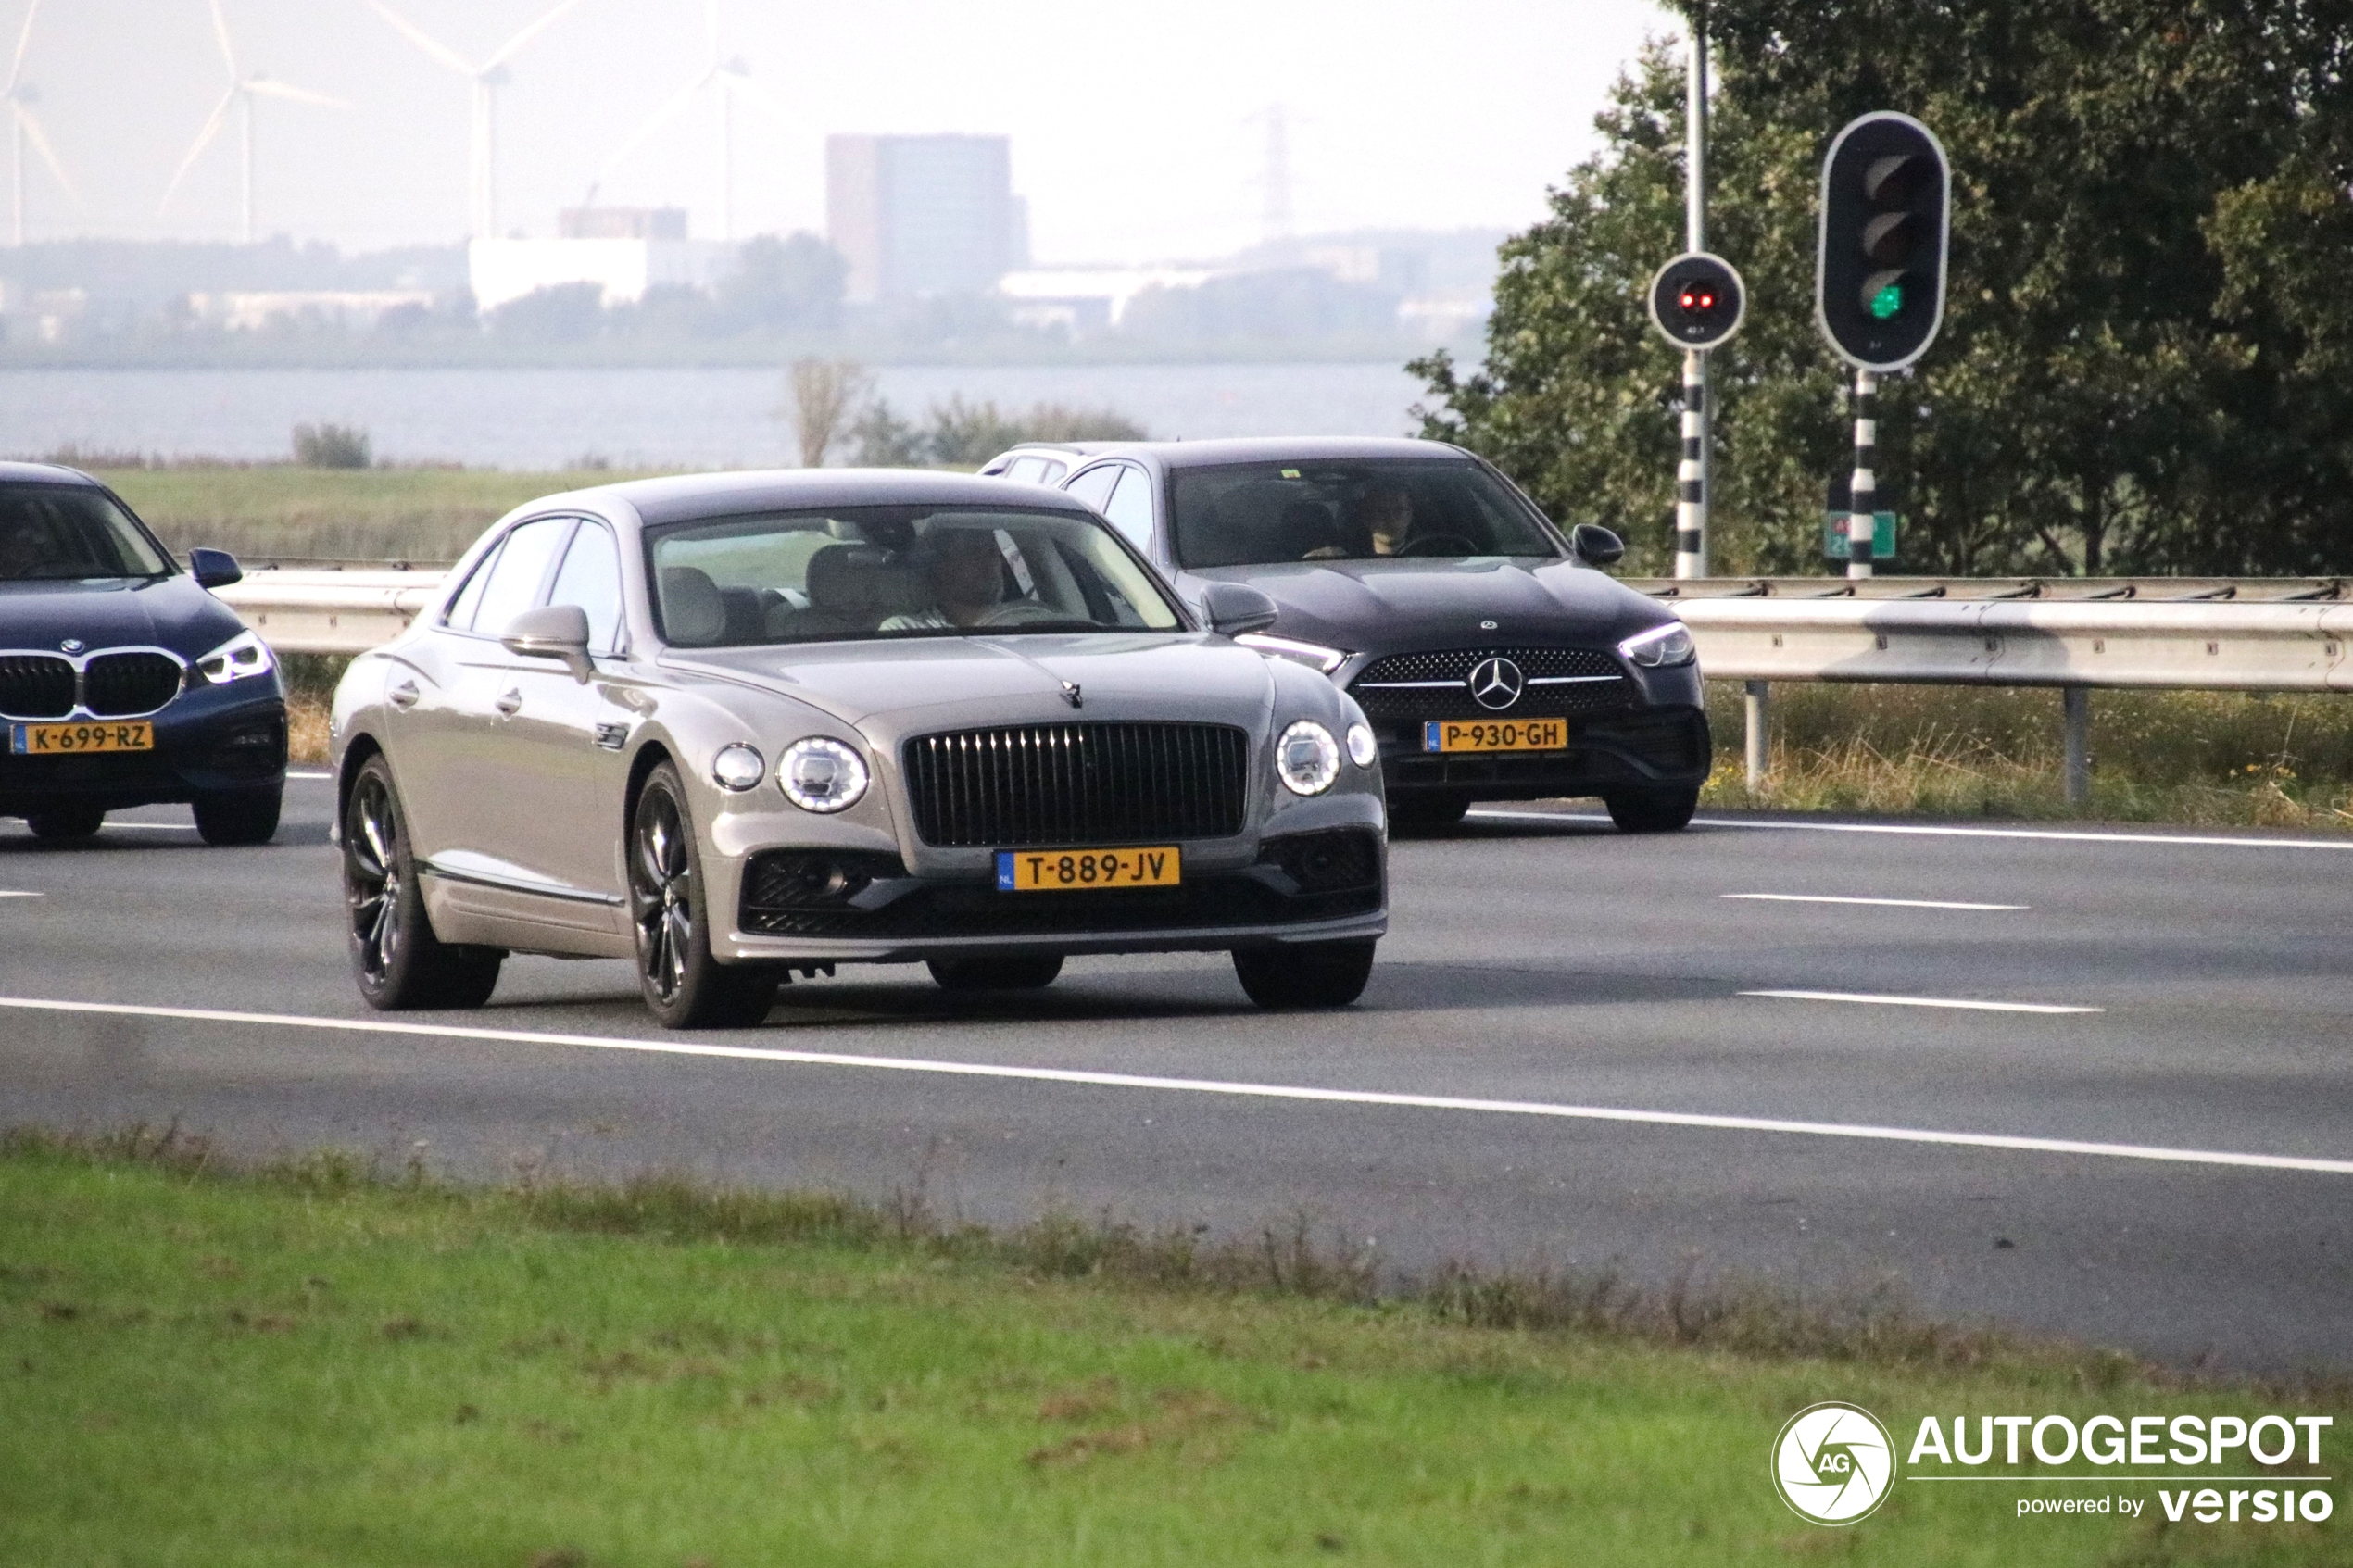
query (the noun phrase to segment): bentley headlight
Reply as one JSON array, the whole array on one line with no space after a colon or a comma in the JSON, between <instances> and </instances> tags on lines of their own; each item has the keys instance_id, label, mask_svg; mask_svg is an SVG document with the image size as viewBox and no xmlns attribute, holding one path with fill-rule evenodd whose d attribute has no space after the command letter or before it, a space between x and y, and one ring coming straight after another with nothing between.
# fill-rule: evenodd
<instances>
[{"instance_id":1,"label":"bentley headlight","mask_svg":"<svg viewBox=\"0 0 2353 1568\"><path fill-rule=\"evenodd\" d=\"M1328 729L1314 721L1299 721L1285 729L1276 746L1276 765L1283 784L1293 793L1304 797L1321 794L1330 787L1338 776L1340 752L1337 743Z\"/></svg>"},{"instance_id":2,"label":"bentley headlight","mask_svg":"<svg viewBox=\"0 0 2353 1568\"><path fill-rule=\"evenodd\" d=\"M1686 628L1679 621L1669 621L1628 638L1617 645L1617 651L1634 664L1647 669L1690 664L1695 658L1695 646Z\"/></svg>"},{"instance_id":3,"label":"bentley headlight","mask_svg":"<svg viewBox=\"0 0 2353 1568\"><path fill-rule=\"evenodd\" d=\"M736 743L722 748L713 759L712 778L723 788L735 794L756 788L765 774L765 760L757 749L746 744Z\"/></svg>"},{"instance_id":4,"label":"bentley headlight","mask_svg":"<svg viewBox=\"0 0 2353 1568\"><path fill-rule=\"evenodd\" d=\"M1369 726L1362 722L1350 724L1346 732L1346 748L1350 758L1359 768L1371 768L1376 764L1378 755L1378 742Z\"/></svg>"},{"instance_id":5,"label":"bentley headlight","mask_svg":"<svg viewBox=\"0 0 2353 1568\"><path fill-rule=\"evenodd\" d=\"M786 796L796 805L812 812L828 814L844 810L862 797L870 782L869 771L858 751L848 744L827 737L809 737L794 743L785 753L778 771L779 783Z\"/></svg>"},{"instance_id":6,"label":"bentley headlight","mask_svg":"<svg viewBox=\"0 0 2353 1568\"><path fill-rule=\"evenodd\" d=\"M267 645L253 632L245 631L196 660L196 668L210 684L225 684L238 679L265 674L274 668L274 656Z\"/></svg>"},{"instance_id":7,"label":"bentley headlight","mask_svg":"<svg viewBox=\"0 0 2353 1568\"><path fill-rule=\"evenodd\" d=\"M1328 676L1350 658L1348 652L1301 640L1257 633L1244 633L1236 636L1232 641L1265 655L1283 658L1305 664Z\"/></svg>"}]
</instances>

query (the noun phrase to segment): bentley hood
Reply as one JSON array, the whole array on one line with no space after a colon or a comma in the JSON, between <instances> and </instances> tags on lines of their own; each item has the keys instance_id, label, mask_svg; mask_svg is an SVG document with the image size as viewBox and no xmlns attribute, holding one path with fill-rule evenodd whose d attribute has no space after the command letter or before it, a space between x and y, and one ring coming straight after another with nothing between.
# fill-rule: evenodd
<instances>
[{"instance_id":1,"label":"bentley hood","mask_svg":"<svg viewBox=\"0 0 2353 1568\"><path fill-rule=\"evenodd\" d=\"M1552 642L1567 636L1604 646L1672 618L1662 606L1598 571L1563 560L1535 562L1502 558L1313 561L1217 569L1190 573L1195 580L1240 582L1272 596L1280 611L1273 632L1341 648L1479 646L1524 639Z\"/></svg>"},{"instance_id":2,"label":"bentley hood","mask_svg":"<svg viewBox=\"0 0 2353 1568\"><path fill-rule=\"evenodd\" d=\"M1256 723L1272 699L1274 676L1265 657L1206 633L952 636L670 652L663 661L674 670L698 671L799 699L852 726L876 721L900 732L928 725L1157 717Z\"/></svg>"}]
</instances>

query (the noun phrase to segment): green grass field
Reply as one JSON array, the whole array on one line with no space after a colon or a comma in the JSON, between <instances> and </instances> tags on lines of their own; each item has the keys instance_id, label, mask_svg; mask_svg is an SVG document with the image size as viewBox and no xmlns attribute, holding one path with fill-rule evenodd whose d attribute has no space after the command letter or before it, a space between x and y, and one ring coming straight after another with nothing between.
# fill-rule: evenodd
<instances>
[{"instance_id":1,"label":"green grass field","mask_svg":"<svg viewBox=\"0 0 2353 1568\"><path fill-rule=\"evenodd\" d=\"M1808 1336L1793 1317L1582 1303L1579 1327L1513 1327L1545 1293L1488 1285L1367 1303L1361 1276L1266 1246L1218 1252L1068 1223L992 1238L822 1198L756 1198L683 1187L493 1193L359 1181L337 1160L233 1175L194 1150L133 1160L16 1136L0 1160L0 1562L97 1565L638 1565L858 1564L1591 1563L1727 1565L1824 1560L1911 1564L2347 1562L2347 1524L2188 1527L2109 1519L2015 1520L2009 1486L1904 1486L1862 1524L1829 1531L1787 1512L1766 1480L1768 1446L1790 1413L1828 1397L1860 1402L1906 1433L1923 1412L2248 1410L2249 1390L2156 1386L2125 1360L1884 1324ZM2262 1409L2334 1408L2273 1389Z\"/></svg>"}]
</instances>

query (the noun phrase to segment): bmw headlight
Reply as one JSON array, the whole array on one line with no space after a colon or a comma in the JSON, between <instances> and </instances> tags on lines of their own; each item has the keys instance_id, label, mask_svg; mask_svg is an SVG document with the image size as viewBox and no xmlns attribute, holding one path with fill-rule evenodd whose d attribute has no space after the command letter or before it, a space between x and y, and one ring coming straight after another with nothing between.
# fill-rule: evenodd
<instances>
[{"instance_id":1,"label":"bmw headlight","mask_svg":"<svg viewBox=\"0 0 2353 1568\"><path fill-rule=\"evenodd\" d=\"M208 682L217 684L267 673L275 667L274 656L267 645L253 632L245 631L196 660L196 669Z\"/></svg>"},{"instance_id":2,"label":"bmw headlight","mask_svg":"<svg viewBox=\"0 0 2353 1568\"><path fill-rule=\"evenodd\" d=\"M829 814L846 809L862 798L871 779L864 760L852 746L828 737L811 737L798 741L786 750L778 770L779 786L794 804L812 812Z\"/></svg>"},{"instance_id":3,"label":"bmw headlight","mask_svg":"<svg viewBox=\"0 0 2353 1568\"><path fill-rule=\"evenodd\" d=\"M713 759L712 776L715 783L731 793L740 793L753 789L760 784L765 773L765 760L757 749L746 744L736 743L722 748Z\"/></svg>"},{"instance_id":4,"label":"bmw headlight","mask_svg":"<svg viewBox=\"0 0 2353 1568\"><path fill-rule=\"evenodd\" d=\"M1306 797L1327 792L1338 777L1340 752L1338 744L1327 728L1314 721L1299 721L1285 729L1276 745L1276 768L1284 785L1293 793Z\"/></svg>"},{"instance_id":5,"label":"bmw headlight","mask_svg":"<svg viewBox=\"0 0 2353 1568\"><path fill-rule=\"evenodd\" d=\"M1695 646L1686 628L1679 621L1670 621L1627 638L1617 645L1617 651L1633 664L1645 668L1661 668L1690 663L1695 659Z\"/></svg>"},{"instance_id":6,"label":"bmw headlight","mask_svg":"<svg viewBox=\"0 0 2353 1568\"><path fill-rule=\"evenodd\" d=\"M1257 633L1243 633L1233 639L1236 643L1267 655L1283 658L1305 664L1327 675L1339 668L1350 656L1347 652L1301 640Z\"/></svg>"},{"instance_id":7,"label":"bmw headlight","mask_svg":"<svg viewBox=\"0 0 2353 1568\"><path fill-rule=\"evenodd\" d=\"M1346 748L1352 761L1361 768L1371 768L1376 764L1378 755L1378 742L1369 726L1362 722L1350 724L1346 733Z\"/></svg>"}]
</instances>

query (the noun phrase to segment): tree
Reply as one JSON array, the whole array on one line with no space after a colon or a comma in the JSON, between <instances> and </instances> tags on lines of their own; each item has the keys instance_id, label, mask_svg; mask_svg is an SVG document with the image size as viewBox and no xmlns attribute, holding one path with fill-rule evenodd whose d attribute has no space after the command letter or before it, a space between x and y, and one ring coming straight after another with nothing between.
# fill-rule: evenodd
<instances>
[{"instance_id":1,"label":"tree","mask_svg":"<svg viewBox=\"0 0 2353 1568\"><path fill-rule=\"evenodd\" d=\"M766 330L783 332L827 331L838 324L849 264L837 251L812 233L796 232L784 239L766 234L748 241L740 248L737 268L719 283L714 295L720 317L734 330Z\"/></svg>"},{"instance_id":2,"label":"tree","mask_svg":"<svg viewBox=\"0 0 2353 1568\"><path fill-rule=\"evenodd\" d=\"M1913 373L1882 379L1880 467L1906 489L1903 565L1935 571L2321 571L2353 567L2353 309L2333 280L2353 226L2346 61L2353 53L2353 9L2315 0L2255 0L2224 8L2128 0L1709 0L1720 93L1712 109L1710 241L1748 275L1751 310L1742 336L1714 358L1718 437L1714 546L1719 571L1814 570L1826 481L1845 466L1844 371L1816 337L1810 319L1816 186L1827 140L1857 112L1900 107L1936 129L1955 165L1951 281L1944 332ZM1645 565L1667 558L1675 458L1676 353L1649 332L1640 292L1657 264L1680 247L1682 76L1679 51L1658 44L1622 79L1598 124L1606 144L1553 193L1550 219L1505 244L1485 366L1465 374L1441 353L1415 364L1431 387L1425 431L1488 452L1559 515L1621 525Z\"/></svg>"},{"instance_id":3,"label":"tree","mask_svg":"<svg viewBox=\"0 0 2353 1568\"><path fill-rule=\"evenodd\" d=\"M871 388L873 378L852 360L839 359L827 360L812 357L795 361L788 371L789 420L794 426L802 467L823 467L829 449L835 445L852 408L862 402Z\"/></svg>"}]
</instances>

